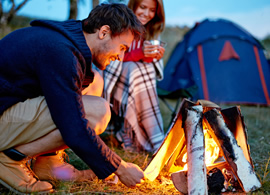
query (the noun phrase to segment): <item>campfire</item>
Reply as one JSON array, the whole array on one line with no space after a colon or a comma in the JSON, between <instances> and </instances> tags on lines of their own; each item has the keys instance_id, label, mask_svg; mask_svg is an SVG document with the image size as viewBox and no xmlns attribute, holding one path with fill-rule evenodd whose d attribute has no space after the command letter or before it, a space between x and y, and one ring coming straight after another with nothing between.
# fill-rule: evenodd
<instances>
[{"instance_id":1,"label":"campfire","mask_svg":"<svg viewBox=\"0 0 270 195\"><path fill-rule=\"evenodd\" d=\"M181 104L178 113L173 122L162 144L153 157L151 161L145 170L145 174L148 179L152 181L157 177L163 167L171 174L171 178L176 189L184 194L197 194L220 193L226 191L243 190L245 193L253 191L261 187L261 184L256 175L250 153L249 146L247 142L247 130L239 107L235 106L227 109L222 109L214 103L200 99L197 103L184 99Z\"/></svg>"}]
</instances>

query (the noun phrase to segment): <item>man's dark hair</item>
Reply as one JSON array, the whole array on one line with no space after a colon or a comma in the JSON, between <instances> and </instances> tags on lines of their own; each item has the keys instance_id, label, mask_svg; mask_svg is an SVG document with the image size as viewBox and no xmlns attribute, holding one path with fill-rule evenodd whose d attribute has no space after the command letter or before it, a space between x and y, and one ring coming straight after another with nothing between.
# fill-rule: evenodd
<instances>
[{"instance_id":1,"label":"man's dark hair","mask_svg":"<svg viewBox=\"0 0 270 195\"><path fill-rule=\"evenodd\" d=\"M113 37L117 36L126 31L131 30L132 34L134 35L134 39L140 39L142 34L144 33L144 28L131 9L129 9L126 5L122 4L102 4L97 6L92 10L87 18L83 20L83 30L86 32L91 34L94 33L104 25L108 25L110 28L112 37Z\"/></svg>"}]
</instances>

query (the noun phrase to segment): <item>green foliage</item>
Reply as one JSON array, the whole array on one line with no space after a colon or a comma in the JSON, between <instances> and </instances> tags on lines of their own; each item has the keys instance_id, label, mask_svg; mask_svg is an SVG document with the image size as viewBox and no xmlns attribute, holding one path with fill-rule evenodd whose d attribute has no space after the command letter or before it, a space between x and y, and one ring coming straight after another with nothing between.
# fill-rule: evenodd
<instances>
[{"instance_id":1,"label":"green foliage","mask_svg":"<svg viewBox=\"0 0 270 195\"><path fill-rule=\"evenodd\" d=\"M171 26L167 26L161 35L161 40L166 42L167 44L164 55L163 60L164 60L164 64L166 64L169 58L171 53L175 47L178 42L182 40L184 35L190 30L188 27L180 27L176 26L176 27Z\"/></svg>"},{"instance_id":2,"label":"green foliage","mask_svg":"<svg viewBox=\"0 0 270 195\"><path fill-rule=\"evenodd\" d=\"M10 24L5 28L7 29L0 29L0 39L9 33L17 29L18 29L30 26L29 23L33 20L35 19L27 17L21 16L13 16L15 17L11 20Z\"/></svg>"},{"instance_id":3,"label":"green foliage","mask_svg":"<svg viewBox=\"0 0 270 195\"><path fill-rule=\"evenodd\" d=\"M265 53L267 59L270 59L270 36L269 34L266 38L261 41L261 42L264 47L266 51L266 55Z\"/></svg>"},{"instance_id":4,"label":"green foliage","mask_svg":"<svg viewBox=\"0 0 270 195\"><path fill-rule=\"evenodd\" d=\"M11 21L10 25L9 25L11 29L16 29L25 27L30 26L29 23L33 20L35 19L33 18L22 16L15 16Z\"/></svg>"},{"instance_id":5,"label":"green foliage","mask_svg":"<svg viewBox=\"0 0 270 195\"><path fill-rule=\"evenodd\" d=\"M265 47L270 48L270 35L268 35L264 40L263 38L262 43Z\"/></svg>"}]
</instances>

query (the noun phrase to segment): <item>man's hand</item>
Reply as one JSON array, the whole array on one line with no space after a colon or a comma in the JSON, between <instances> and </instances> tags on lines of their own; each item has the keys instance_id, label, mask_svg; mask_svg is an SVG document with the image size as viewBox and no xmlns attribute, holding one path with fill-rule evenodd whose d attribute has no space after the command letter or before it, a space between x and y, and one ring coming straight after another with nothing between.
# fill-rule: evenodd
<instances>
[{"instance_id":1,"label":"man's hand","mask_svg":"<svg viewBox=\"0 0 270 195\"><path fill-rule=\"evenodd\" d=\"M118 168L115 172L115 173L119 178L122 183L128 187L135 187L137 183L138 184L139 184L143 182L144 174L140 167L132 163L128 163L122 160L120 165Z\"/></svg>"}]
</instances>

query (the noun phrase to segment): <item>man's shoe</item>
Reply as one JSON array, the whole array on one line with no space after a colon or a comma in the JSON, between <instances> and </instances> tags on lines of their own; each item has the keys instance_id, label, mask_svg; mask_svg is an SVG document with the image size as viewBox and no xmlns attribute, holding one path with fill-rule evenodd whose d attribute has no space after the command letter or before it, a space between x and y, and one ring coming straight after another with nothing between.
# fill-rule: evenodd
<instances>
[{"instance_id":1,"label":"man's shoe","mask_svg":"<svg viewBox=\"0 0 270 195\"><path fill-rule=\"evenodd\" d=\"M34 174L30 168L28 163L28 159L26 159L19 161L15 161L11 159L2 152L0 152L0 183L4 186L8 188L9 190L18 194L37 192L41 192L48 193L53 192L52 186L50 183L43 181L39 181L36 179Z\"/></svg>"},{"instance_id":2,"label":"man's shoe","mask_svg":"<svg viewBox=\"0 0 270 195\"><path fill-rule=\"evenodd\" d=\"M93 171L89 169L87 170L78 170L73 166L70 164L65 162L65 156L68 156L67 155L63 150L59 150L56 155L44 156L38 156L35 161L33 166L33 170L40 180L55 180L66 181L79 182L93 180L96 176Z\"/></svg>"}]
</instances>

